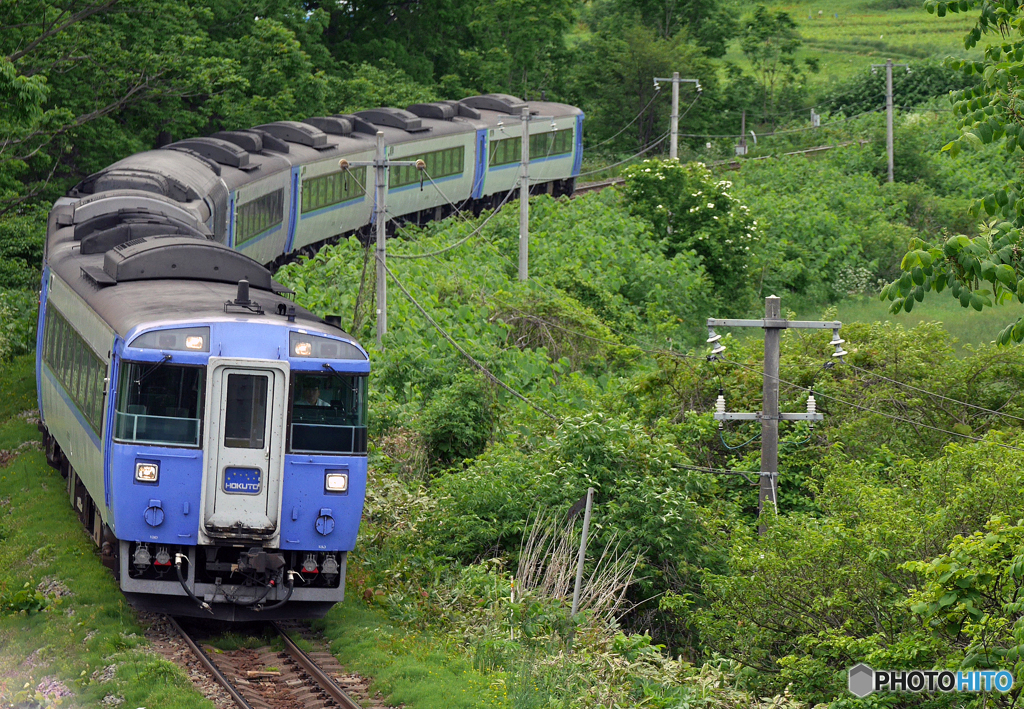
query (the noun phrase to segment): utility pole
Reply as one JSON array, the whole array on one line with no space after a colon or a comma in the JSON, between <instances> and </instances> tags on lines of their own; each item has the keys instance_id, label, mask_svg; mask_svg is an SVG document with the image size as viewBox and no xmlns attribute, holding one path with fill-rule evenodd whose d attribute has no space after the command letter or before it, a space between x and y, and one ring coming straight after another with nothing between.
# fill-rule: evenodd
<instances>
[{"instance_id":1,"label":"utility pole","mask_svg":"<svg viewBox=\"0 0 1024 709\"><path fill-rule=\"evenodd\" d=\"M737 146L735 151L737 156L743 156L747 154L747 145L745 136L746 134L746 112L744 108L741 115L741 131L739 144Z\"/></svg>"},{"instance_id":2,"label":"utility pole","mask_svg":"<svg viewBox=\"0 0 1024 709\"><path fill-rule=\"evenodd\" d=\"M724 392L720 392L714 417L722 428L722 422L732 420L760 420L762 427L761 467L758 512L760 517L767 501L777 509L778 461L778 421L807 421L812 423L823 419L822 414L816 412L816 404L812 395L808 398L807 413L779 413L779 371L781 330L790 328L805 329L833 329L833 339L831 343L836 349L834 357L846 355L841 346L843 342L839 337L840 321L789 321L781 318L781 301L776 295L765 298L765 316L763 320L723 319L708 318L707 323L709 334L708 341L714 348L709 358L719 358L725 347L719 343L721 336L715 333L714 327L756 327L764 329L764 350L762 411L758 413L729 413L725 411ZM760 524L759 533L763 534L766 528Z\"/></svg>"},{"instance_id":3,"label":"utility pole","mask_svg":"<svg viewBox=\"0 0 1024 709\"><path fill-rule=\"evenodd\" d=\"M520 120L522 125L521 155L519 245L518 280L524 282L528 280L529 228L529 182L530 140L529 125L530 121L545 120L553 119L552 116L531 115L528 106L523 106L520 116L510 116L510 118ZM552 120L551 130L555 131L555 124Z\"/></svg>"},{"instance_id":4,"label":"utility pole","mask_svg":"<svg viewBox=\"0 0 1024 709\"><path fill-rule=\"evenodd\" d=\"M529 221L529 174L530 142L529 129L530 115L528 106L523 106L521 119L522 128L520 198L519 248L518 279L524 282L528 280Z\"/></svg>"},{"instance_id":5,"label":"utility pole","mask_svg":"<svg viewBox=\"0 0 1024 709\"><path fill-rule=\"evenodd\" d=\"M886 71L886 122L887 144L888 170L888 182L892 183L894 180L894 150L893 127L893 87L892 70L894 66L899 66L906 67L908 73L910 73L910 68L908 64L900 63L893 63L892 59L887 59L886 64L872 64L872 73L876 73L877 68L885 67Z\"/></svg>"},{"instance_id":6,"label":"utility pole","mask_svg":"<svg viewBox=\"0 0 1024 709\"><path fill-rule=\"evenodd\" d=\"M376 136L376 148L374 161L349 161L343 158L339 162L339 166L343 172L352 167L373 167L375 174L375 206L374 213L376 233L376 314L377 318L376 341L378 347L382 347L383 338L387 331L386 242L388 172L389 166L413 166L422 171L425 167L422 161L388 161L383 131L377 131Z\"/></svg>"},{"instance_id":7,"label":"utility pole","mask_svg":"<svg viewBox=\"0 0 1024 709\"><path fill-rule=\"evenodd\" d=\"M672 82L672 95L670 151L670 159L678 159L678 131L679 109L679 83L693 83L699 95L702 90L698 79L680 79L679 72L673 72L672 78L661 78L655 77L654 84L656 90L660 88L659 82L666 81Z\"/></svg>"},{"instance_id":8,"label":"utility pole","mask_svg":"<svg viewBox=\"0 0 1024 709\"><path fill-rule=\"evenodd\" d=\"M388 181L387 177L386 150L383 132L379 131L376 134L376 148L374 164L376 189L375 193L376 243L376 313L377 317L376 340L378 348L382 347L383 338L387 331L387 286L385 264L386 266L386 205Z\"/></svg>"}]
</instances>

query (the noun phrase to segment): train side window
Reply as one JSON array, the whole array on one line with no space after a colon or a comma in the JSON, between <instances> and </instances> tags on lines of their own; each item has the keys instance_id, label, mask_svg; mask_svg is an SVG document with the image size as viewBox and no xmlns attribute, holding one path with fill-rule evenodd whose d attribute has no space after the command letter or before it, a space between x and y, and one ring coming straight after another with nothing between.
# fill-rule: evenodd
<instances>
[{"instance_id":1,"label":"train side window","mask_svg":"<svg viewBox=\"0 0 1024 709\"><path fill-rule=\"evenodd\" d=\"M102 403L103 375L106 370L106 363L71 326L65 317L52 306L47 306L44 336L43 359L74 405L81 413L98 435L102 428Z\"/></svg>"},{"instance_id":2,"label":"train side window","mask_svg":"<svg viewBox=\"0 0 1024 709\"><path fill-rule=\"evenodd\" d=\"M238 228L235 240L236 246L248 241L276 226L283 222L283 188L245 203L238 207L236 220Z\"/></svg>"}]
</instances>

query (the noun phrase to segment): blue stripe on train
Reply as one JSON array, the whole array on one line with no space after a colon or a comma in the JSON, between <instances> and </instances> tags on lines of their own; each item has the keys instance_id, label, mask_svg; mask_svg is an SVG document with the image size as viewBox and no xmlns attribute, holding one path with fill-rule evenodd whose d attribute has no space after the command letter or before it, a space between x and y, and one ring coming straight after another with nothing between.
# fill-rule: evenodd
<instances>
[{"instance_id":1,"label":"blue stripe on train","mask_svg":"<svg viewBox=\"0 0 1024 709\"><path fill-rule=\"evenodd\" d=\"M583 152L583 122L585 115L582 113L576 117L575 148L575 153L571 177L577 177L581 171Z\"/></svg>"}]
</instances>

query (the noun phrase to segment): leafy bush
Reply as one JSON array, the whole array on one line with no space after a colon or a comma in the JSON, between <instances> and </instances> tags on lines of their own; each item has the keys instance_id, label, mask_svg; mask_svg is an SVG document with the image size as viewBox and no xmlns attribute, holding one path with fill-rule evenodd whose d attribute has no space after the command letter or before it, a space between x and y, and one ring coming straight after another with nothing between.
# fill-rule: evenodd
<instances>
[{"instance_id":1,"label":"leafy bush","mask_svg":"<svg viewBox=\"0 0 1024 709\"><path fill-rule=\"evenodd\" d=\"M689 251L696 252L715 287L731 295L723 304L733 311L741 311L746 304L744 298L753 292L750 267L751 258L759 240L757 224L746 207L726 191L733 186L730 182L715 180L708 169L701 163L682 164L677 161L646 160L625 170L624 195L632 213L642 216L652 223L654 234L661 239L666 256L670 258Z\"/></svg>"},{"instance_id":2,"label":"leafy bush","mask_svg":"<svg viewBox=\"0 0 1024 709\"><path fill-rule=\"evenodd\" d=\"M35 347L38 307L38 293L34 291L8 290L0 289L0 361L21 354L33 351Z\"/></svg>"},{"instance_id":3,"label":"leafy bush","mask_svg":"<svg viewBox=\"0 0 1024 709\"><path fill-rule=\"evenodd\" d=\"M858 268L869 268L877 280L896 267L905 245L915 232L900 223L901 209L886 199L874 176L863 173L846 174L830 160L810 161L799 158L746 165L736 178L736 192L750 207L751 213L757 216L761 237L754 262L759 269L758 292L765 295L791 293L813 303L830 303L847 294L831 285ZM832 189L821 189L821 185L834 185Z\"/></svg>"},{"instance_id":4,"label":"leafy bush","mask_svg":"<svg viewBox=\"0 0 1024 709\"><path fill-rule=\"evenodd\" d=\"M430 525L435 531L431 541L442 554L469 561L498 549L514 554L538 509L566 510L592 487L596 489L593 545L601 549L613 536L632 546L646 558L636 572L645 593L664 588L668 578L678 579L690 576L701 566L715 563L703 543L709 535L704 512L697 505L707 490L706 480L676 466L685 459L671 442L650 435L642 427L616 416L599 412L563 420L554 434L527 447L509 443L494 445L464 469L438 478L432 490L438 501Z\"/></svg>"},{"instance_id":5,"label":"leafy bush","mask_svg":"<svg viewBox=\"0 0 1024 709\"><path fill-rule=\"evenodd\" d=\"M949 68L939 63L914 61L909 74L904 67L893 67L893 87L894 103L899 107L917 106L938 97L947 97L950 91L971 87L978 83L977 78ZM884 109L886 104L886 83L885 70L881 68L875 70L866 70L832 87L820 100L820 105L831 112L844 114L848 116ZM883 0L883 2L896 2L900 0Z\"/></svg>"},{"instance_id":6,"label":"leafy bush","mask_svg":"<svg viewBox=\"0 0 1024 709\"><path fill-rule=\"evenodd\" d=\"M14 215L0 218L0 289L38 289L40 284L41 266L46 230L47 210L41 207L27 209Z\"/></svg>"},{"instance_id":7,"label":"leafy bush","mask_svg":"<svg viewBox=\"0 0 1024 709\"><path fill-rule=\"evenodd\" d=\"M445 466L464 459L474 458L482 452L491 436L493 424L493 398L486 384L480 376L463 375L450 385L434 392L424 408L420 423L420 427L430 458L440 465Z\"/></svg>"}]
</instances>

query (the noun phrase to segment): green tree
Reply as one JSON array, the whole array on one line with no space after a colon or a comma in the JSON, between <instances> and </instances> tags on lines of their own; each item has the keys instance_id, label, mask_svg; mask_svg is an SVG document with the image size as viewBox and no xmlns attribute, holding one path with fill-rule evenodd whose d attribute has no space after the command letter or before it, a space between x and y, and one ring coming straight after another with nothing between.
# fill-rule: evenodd
<instances>
[{"instance_id":1,"label":"green tree","mask_svg":"<svg viewBox=\"0 0 1024 709\"><path fill-rule=\"evenodd\" d=\"M604 0L592 4L588 14L592 22L598 24L613 16L629 18L637 16L644 25L654 30L661 38L668 39L682 32L690 40L704 49L708 56L717 58L725 55L728 41L737 34L738 23L730 8L717 0Z\"/></svg>"},{"instance_id":2,"label":"green tree","mask_svg":"<svg viewBox=\"0 0 1024 709\"><path fill-rule=\"evenodd\" d=\"M733 185L726 181L716 181L706 167L699 163L682 164L674 160L646 160L625 170L624 194L632 212L649 220L668 257L692 251L699 256L706 272L716 287L729 294L725 302L731 312L741 312L750 304L754 290L750 271L759 241L757 227L747 208L728 192Z\"/></svg>"},{"instance_id":3,"label":"green tree","mask_svg":"<svg viewBox=\"0 0 1024 709\"><path fill-rule=\"evenodd\" d=\"M1024 222L1024 185L1019 174L1003 186L973 201L969 211L974 217L988 216L979 236L956 235L938 241L912 240L901 265L902 275L882 289L881 298L892 301L891 312L909 311L931 291L941 292L947 289L964 306L978 310L1015 299L1024 304L1024 241L1020 232ZM1018 109L1024 90L1019 80L1024 74L1024 8L1018 0L950 2L927 0L926 9L942 18L948 13L979 11L977 21L964 37L965 49L973 49L986 36L995 34L997 41L985 47L983 60L949 59L947 64L969 77L980 76L978 84L952 93L951 99L961 135L941 149L954 157L964 149L992 143L1002 144L1009 156L1018 158L1024 144L1024 119ZM1024 341L1024 315L1002 330L997 338L1001 344Z\"/></svg>"},{"instance_id":4,"label":"green tree","mask_svg":"<svg viewBox=\"0 0 1024 709\"><path fill-rule=\"evenodd\" d=\"M680 34L666 39L644 24L616 16L600 28L592 38L577 48L571 93L587 113L587 134L599 140L612 138L630 118L644 112L631 127L616 138L611 145L632 151L646 147L668 130L669 102L666 97L655 98L654 76L666 77L678 70L683 77L699 79L704 89L703 97L713 93L716 85L715 69L702 50ZM681 101L691 102L697 99L689 88L683 88ZM660 91L667 94L670 87L662 86Z\"/></svg>"},{"instance_id":5,"label":"green tree","mask_svg":"<svg viewBox=\"0 0 1024 709\"><path fill-rule=\"evenodd\" d=\"M796 24L786 11L771 12L761 5L743 21L740 33L740 47L751 64L755 75L761 85L762 95L762 107L765 114L775 107L777 89L783 84L793 81L800 73L795 60L795 53L802 43L796 31Z\"/></svg>"},{"instance_id":6,"label":"green tree","mask_svg":"<svg viewBox=\"0 0 1024 709\"><path fill-rule=\"evenodd\" d=\"M491 0L476 5L470 27L473 32L476 46L463 55L480 63L478 75L484 84L519 96L538 95L542 89L558 88L560 72L567 66L567 53L564 42L564 37L574 18L577 0Z\"/></svg>"}]
</instances>

